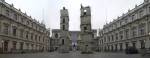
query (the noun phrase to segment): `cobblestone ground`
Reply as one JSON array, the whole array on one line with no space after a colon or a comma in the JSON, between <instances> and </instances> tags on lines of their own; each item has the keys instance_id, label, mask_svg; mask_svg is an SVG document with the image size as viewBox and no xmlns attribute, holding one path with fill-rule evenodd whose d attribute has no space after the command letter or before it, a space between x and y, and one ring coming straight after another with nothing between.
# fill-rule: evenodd
<instances>
[{"instance_id":1,"label":"cobblestone ground","mask_svg":"<svg viewBox=\"0 0 150 58\"><path fill-rule=\"evenodd\" d=\"M150 58L150 55L142 56L139 54L134 54L130 55L132 54L127 55L122 53L101 53L87 54L80 54L80 52L75 52L65 53L63 54L55 52L50 52L52 53L43 53L29 54L0 54L0 58Z\"/></svg>"}]
</instances>

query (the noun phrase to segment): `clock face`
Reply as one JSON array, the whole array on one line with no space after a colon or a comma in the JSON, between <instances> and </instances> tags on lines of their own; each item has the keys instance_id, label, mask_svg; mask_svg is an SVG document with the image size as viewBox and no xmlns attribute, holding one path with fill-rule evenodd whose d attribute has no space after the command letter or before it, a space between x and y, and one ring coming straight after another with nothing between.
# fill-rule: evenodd
<instances>
[{"instance_id":1,"label":"clock face","mask_svg":"<svg viewBox=\"0 0 150 58\"><path fill-rule=\"evenodd\" d=\"M84 10L84 12L87 12L87 10Z\"/></svg>"}]
</instances>

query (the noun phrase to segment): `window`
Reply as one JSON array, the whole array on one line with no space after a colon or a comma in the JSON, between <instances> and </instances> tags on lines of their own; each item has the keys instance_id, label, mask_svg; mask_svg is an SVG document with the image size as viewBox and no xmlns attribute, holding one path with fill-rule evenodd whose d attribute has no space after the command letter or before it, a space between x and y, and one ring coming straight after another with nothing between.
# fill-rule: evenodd
<instances>
[{"instance_id":1,"label":"window","mask_svg":"<svg viewBox=\"0 0 150 58\"><path fill-rule=\"evenodd\" d=\"M24 18L21 18L21 22L23 23L24 22Z\"/></svg>"},{"instance_id":2,"label":"window","mask_svg":"<svg viewBox=\"0 0 150 58\"><path fill-rule=\"evenodd\" d=\"M108 36L108 42L110 42L110 36Z\"/></svg>"},{"instance_id":3,"label":"window","mask_svg":"<svg viewBox=\"0 0 150 58\"><path fill-rule=\"evenodd\" d=\"M133 21L135 19L135 15L133 15L131 17Z\"/></svg>"},{"instance_id":4,"label":"window","mask_svg":"<svg viewBox=\"0 0 150 58\"><path fill-rule=\"evenodd\" d=\"M106 37L104 37L104 42L106 42Z\"/></svg>"},{"instance_id":5,"label":"window","mask_svg":"<svg viewBox=\"0 0 150 58\"><path fill-rule=\"evenodd\" d=\"M120 31L120 38L122 41L123 37L123 31Z\"/></svg>"},{"instance_id":6,"label":"window","mask_svg":"<svg viewBox=\"0 0 150 58\"><path fill-rule=\"evenodd\" d=\"M128 49L129 45L129 42L126 42L125 47L126 45L126 49Z\"/></svg>"},{"instance_id":7,"label":"window","mask_svg":"<svg viewBox=\"0 0 150 58\"><path fill-rule=\"evenodd\" d=\"M31 40L33 40L33 33L31 33Z\"/></svg>"},{"instance_id":8,"label":"window","mask_svg":"<svg viewBox=\"0 0 150 58\"><path fill-rule=\"evenodd\" d=\"M145 47L145 41L144 40L140 40L141 49L144 49Z\"/></svg>"},{"instance_id":9,"label":"window","mask_svg":"<svg viewBox=\"0 0 150 58\"><path fill-rule=\"evenodd\" d=\"M120 21L120 27L122 25L122 21Z\"/></svg>"},{"instance_id":10,"label":"window","mask_svg":"<svg viewBox=\"0 0 150 58\"><path fill-rule=\"evenodd\" d=\"M56 38L58 38L58 34L56 32L55 37Z\"/></svg>"},{"instance_id":11,"label":"window","mask_svg":"<svg viewBox=\"0 0 150 58\"><path fill-rule=\"evenodd\" d=\"M12 29L13 36L16 36L17 34L17 27L13 26Z\"/></svg>"},{"instance_id":12,"label":"window","mask_svg":"<svg viewBox=\"0 0 150 58\"><path fill-rule=\"evenodd\" d=\"M63 25L63 30L65 30L65 25Z\"/></svg>"},{"instance_id":13,"label":"window","mask_svg":"<svg viewBox=\"0 0 150 58\"><path fill-rule=\"evenodd\" d=\"M132 37L138 36L137 35L137 31L136 30L137 28L136 27L132 27L131 31L132 29Z\"/></svg>"},{"instance_id":14,"label":"window","mask_svg":"<svg viewBox=\"0 0 150 58\"><path fill-rule=\"evenodd\" d=\"M129 29L126 29L125 32L125 38L128 39L129 35Z\"/></svg>"},{"instance_id":15,"label":"window","mask_svg":"<svg viewBox=\"0 0 150 58\"><path fill-rule=\"evenodd\" d=\"M64 17L62 22L65 23L65 19Z\"/></svg>"},{"instance_id":16,"label":"window","mask_svg":"<svg viewBox=\"0 0 150 58\"><path fill-rule=\"evenodd\" d=\"M135 49L136 47L136 42L132 42L132 45Z\"/></svg>"},{"instance_id":17,"label":"window","mask_svg":"<svg viewBox=\"0 0 150 58\"><path fill-rule=\"evenodd\" d=\"M143 24L140 24L138 30L139 28L139 35L144 35L145 33L145 23L141 23Z\"/></svg>"},{"instance_id":18,"label":"window","mask_svg":"<svg viewBox=\"0 0 150 58\"><path fill-rule=\"evenodd\" d=\"M39 35L39 41L41 41L41 37Z\"/></svg>"},{"instance_id":19,"label":"window","mask_svg":"<svg viewBox=\"0 0 150 58\"><path fill-rule=\"evenodd\" d=\"M14 14L14 19L17 20L17 14Z\"/></svg>"},{"instance_id":20,"label":"window","mask_svg":"<svg viewBox=\"0 0 150 58\"><path fill-rule=\"evenodd\" d=\"M116 33L116 40L118 40L118 33Z\"/></svg>"},{"instance_id":21,"label":"window","mask_svg":"<svg viewBox=\"0 0 150 58\"><path fill-rule=\"evenodd\" d=\"M4 23L4 28L3 33L7 35L8 35L9 27L9 25Z\"/></svg>"},{"instance_id":22,"label":"window","mask_svg":"<svg viewBox=\"0 0 150 58\"><path fill-rule=\"evenodd\" d=\"M27 30L26 32L26 39L28 39L28 36L29 32Z\"/></svg>"},{"instance_id":23,"label":"window","mask_svg":"<svg viewBox=\"0 0 150 58\"><path fill-rule=\"evenodd\" d=\"M9 16L10 14L9 15L10 11L8 10L6 10L6 15Z\"/></svg>"},{"instance_id":24,"label":"window","mask_svg":"<svg viewBox=\"0 0 150 58\"><path fill-rule=\"evenodd\" d=\"M20 29L20 37L23 38L23 36L24 30L22 29Z\"/></svg>"},{"instance_id":25,"label":"window","mask_svg":"<svg viewBox=\"0 0 150 58\"><path fill-rule=\"evenodd\" d=\"M62 45L64 45L64 39L62 39Z\"/></svg>"},{"instance_id":26,"label":"window","mask_svg":"<svg viewBox=\"0 0 150 58\"><path fill-rule=\"evenodd\" d=\"M123 49L123 46L121 42L120 44L120 51L124 50Z\"/></svg>"},{"instance_id":27,"label":"window","mask_svg":"<svg viewBox=\"0 0 150 58\"><path fill-rule=\"evenodd\" d=\"M142 17L143 15L143 11L142 9L139 13L139 17Z\"/></svg>"},{"instance_id":28,"label":"window","mask_svg":"<svg viewBox=\"0 0 150 58\"><path fill-rule=\"evenodd\" d=\"M13 42L13 48L11 49L16 50L16 43L18 42L14 41Z\"/></svg>"},{"instance_id":29,"label":"window","mask_svg":"<svg viewBox=\"0 0 150 58\"><path fill-rule=\"evenodd\" d=\"M84 27L85 32L87 29L87 27Z\"/></svg>"},{"instance_id":30,"label":"window","mask_svg":"<svg viewBox=\"0 0 150 58\"><path fill-rule=\"evenodd\" d=\"M29 25L29 21L27 21L26 24Z\"/></svg>"},{"instance_id":31,"label":"window","mask_svg":"<svg viewBox=\"0 0 150 58\"><path fill-rule=\"evenodd\" d=\"M125 19L125 23L128 23L128 19Z\"/></svg>"},{"instance_id":32,"label":"window","mask_svg":"<svg viewBox=\"0 0 150 58\"><path fill-rule=\"evenodd\" d=\"M44 40L45 38L43 36L43 42L46 42Z\"/></svg>"},{"instance_id":33,"label":"window","mask_svg":"<svg viewBox=\"0 0 150 58\"><path fill-rule=\"evenodd\" d=\"M37 35L35 35L35 41L37 41Z\"/></svg>"},{"instance_id":34,"label":"window","mask_svg":"<svg viewBox=\"0 0 150 58\"><path fill-rule=\"evenodd\" d=\"M112 34L111 38L112 36L112 41L114 41L114 36Z\"/></svg>"},{"instance_id":35,"label":"window","mask_svg":"<svg viewBox=\"0 0 150 58\"><path fill-rule=\"evenodd\" d=\"M20 50L23 50L23 47L24 43L22 42L20 42Z\"/></svg>"}]
</instances>

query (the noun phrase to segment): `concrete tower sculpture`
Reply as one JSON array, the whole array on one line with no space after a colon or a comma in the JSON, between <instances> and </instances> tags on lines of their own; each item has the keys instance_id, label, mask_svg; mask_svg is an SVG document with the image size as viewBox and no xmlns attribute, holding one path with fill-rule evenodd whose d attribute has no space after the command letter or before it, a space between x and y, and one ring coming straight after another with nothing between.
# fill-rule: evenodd
<instances>
[{"instance_id":1,"label":"concrete tower sculpture","mask_svg":"<svg viewBox=\"0 0 150 58\"><path fill-rule=\"evenodd\" d=\"M60 10L60 16L61 14L60 19L61 19L60 22L60 47L59 52L69 52L70 43L70 39L69 28L69 16L68 11L64 6L62 10Z\"/></svg>"},{"instance_id":2,"label":"concrete tower sculpture","mask_svg":"<svg viewBox=\"0 0 150 58\"><path fill-rule=\"evenodd\" d=\"M81 45L80 49L81 47L81 52L84 53L92 53L92 43L93 33L91 27L91 10L89 6L85 7L84 8L81 4L81 7L80 12L81 10L80 16L81 22L80 26L81 32L80 33L81 44L80 47Z\"/></svg>"}]
</instances>

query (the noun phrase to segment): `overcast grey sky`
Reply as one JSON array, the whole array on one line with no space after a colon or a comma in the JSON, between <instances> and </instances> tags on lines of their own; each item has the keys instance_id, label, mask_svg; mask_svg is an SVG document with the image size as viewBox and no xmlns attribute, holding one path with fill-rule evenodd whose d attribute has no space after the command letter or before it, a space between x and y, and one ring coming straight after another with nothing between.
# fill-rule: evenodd
<instances>
[{"instance_id":1,"label":"overcast grey sky","mask_svg":"<svg viewBox=\"0 0 150 58\"><path fill-rule=\"evenodd\" d=\"M80 8L81 2L83 6L90 6L92 11L92 28L95 29L102 28L105 23L108 22L112 21L112 20L117 18L117 17L122 15L122 14L127 12L129 8L130 9L132 9L136 6L134 5L138 5L142 3L143 3L144 0L7 0L5 1L9 3L10 4L12 4L13 3L16 8L19 8L23 11L21 12L25 12L30 16L31 14L32 18L34 18L41 22L42 20L43 19L44 19L46 26L52 29L57 29L61 27L59 27L60 25L59 26L60 18L60 8L61 10L64 5L69 11L70 23L69 21L70 26L69 29L72 30L80 30Z\"/></svg>"}]
</instances>

